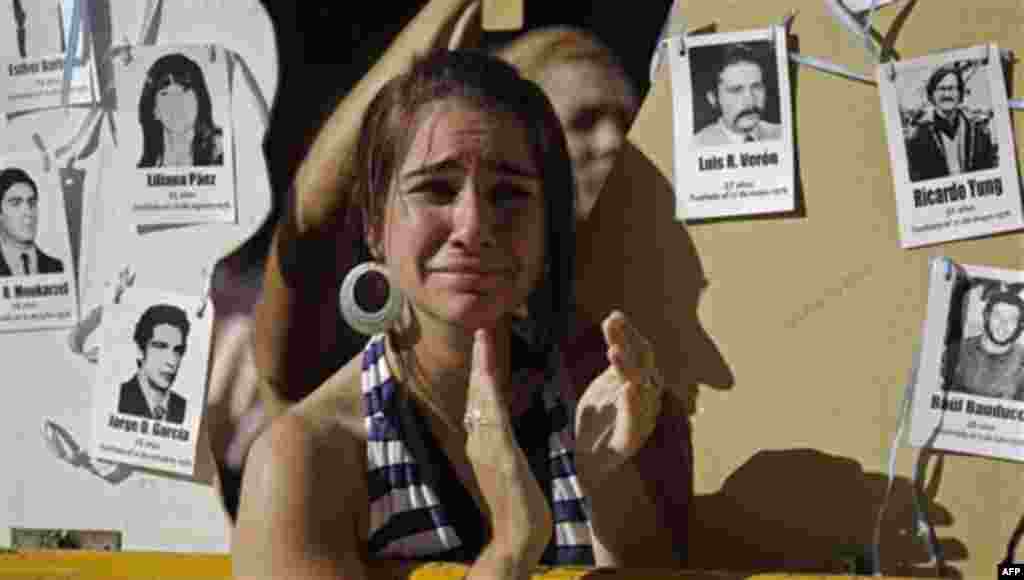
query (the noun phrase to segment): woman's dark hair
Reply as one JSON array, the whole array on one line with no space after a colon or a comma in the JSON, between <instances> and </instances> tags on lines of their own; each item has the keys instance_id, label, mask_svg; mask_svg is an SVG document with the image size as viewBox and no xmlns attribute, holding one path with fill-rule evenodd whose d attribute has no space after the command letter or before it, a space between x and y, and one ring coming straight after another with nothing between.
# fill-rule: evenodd
<instances>
[{"instance_id":1,"label":"woman's dark hair","mask_svg":"<svg viewBox=\"0 0 1024 580\"><path fill-rule=\"evenodd\" d=\"M143 152L137 168L156 167L164 156L164 144L163 125L155 116L156 97L159 91L173 83L193 91L197 100L197 113L192 148L193 166L223 165L223 152L219 142L223 131L213 123L211 98L201 69L194 61L180 53L171 53L160 57L152 64L147 73L140 96L138 113L143 135Z\"/></svg>"},{"instance_id":2,"label":"woman's dark hair","mask_svg":"<svg viewBox=\"0 0 1024 580\"><path fill-rule=\"evenodd\" d=\"M487 111L510 114L525 127L530 151L539 169L545 203L545 267L540 280L529 296L527 304L533 328L532 347L536 355L549 354L566 333L573 300L575 237L575 188L571 164L562 128L550 103L537 85L521 77L512 66L487 54L471 51L437 51L415 60L409 71L385 84L371 102L360 129L355 156L352 207L348 227L362 227L361 219L380 232L392 182L411 145L417 129L431 104L453 99ZM371 258L366 240L360 237L356 250L362 260Z\"/></svg>"}]
</instances>

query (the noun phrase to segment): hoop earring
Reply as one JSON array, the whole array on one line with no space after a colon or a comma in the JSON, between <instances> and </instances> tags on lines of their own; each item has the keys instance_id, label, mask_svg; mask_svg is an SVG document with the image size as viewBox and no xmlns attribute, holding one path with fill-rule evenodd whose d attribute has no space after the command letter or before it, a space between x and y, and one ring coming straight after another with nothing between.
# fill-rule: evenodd
<instances>
[{"instance_id":1,"label":"hoop earring","mask_svg":"<svg viewBox=\"0 0 1024 580\"><path fill-rule=\"evenodd\" d=\"M345 321L355 330L365 335L374 335L386 331L399 319L402 310L403 296L395 284L391 281L386 268L374 262L363 262L350 270L344 278L339 293L339 301L341 313Z\"/></svg>"}]
</instances>

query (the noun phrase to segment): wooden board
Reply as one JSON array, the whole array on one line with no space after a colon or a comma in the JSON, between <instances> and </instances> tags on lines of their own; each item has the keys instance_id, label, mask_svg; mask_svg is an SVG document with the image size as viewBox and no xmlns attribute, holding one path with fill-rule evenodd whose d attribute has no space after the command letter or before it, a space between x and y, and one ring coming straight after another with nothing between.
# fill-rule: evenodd
<instances>
[{"instance_id":1,"label":"wooden board","mask_svg":"<svg viewBox=\"0 0 1024 580\"><path fill-rule=\"evenodd\" d=\"M928 262L933 256L946 255L960 262L1023 269L1020 233L911 250L899 249L893 190L877 88L805 68L792 68L799 211L779 216L727 219L684 225L673 220L671 97L667 66L663 65L630 133L628 148L580 238L581 300L593 315L622 306L655 341L664 374L691 406L694 426L696 504L690 539L691 566L712 569L832 570L841 552L866 551L887 482L887 461L924 314ZM1024 509L1020 464L974 457L946 455L930 462L927 505L950 566L968 576L991 576ZM900 2L879 11L874 20L877 31L894 36L894 49L902 58L989 42L1021 53L1024 6L1002 0L975 0L960 2ZM831 60L873 77L874 71L862 44L836 25L823 0L695 0L675 3L674 18L691 30L716 25L719 32L766 27L796 9L791 43L800 53ZM897 480L883 526L882 561L885 574L936 574L923 545L913 539L910 483L918 452L903 447L897 456ZM1010 97L1021 95L1024 82L1010 76ZM1024 117L1014 116L1018 139Z\"/></svg>"}]
</instances>

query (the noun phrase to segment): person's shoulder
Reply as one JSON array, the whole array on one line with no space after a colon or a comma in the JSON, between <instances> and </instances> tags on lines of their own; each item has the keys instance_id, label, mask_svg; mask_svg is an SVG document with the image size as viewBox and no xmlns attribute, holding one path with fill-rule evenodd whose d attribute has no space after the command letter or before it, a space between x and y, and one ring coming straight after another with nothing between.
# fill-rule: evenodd
<instances>
[{"instance_id":1,"label":"person's shoulder","mask_svg":"<svg viewBox=\"0 0 1024 580\"><path fill-rule=\"evenodd\" d=\"M915 115L909 122L905 131L905 139L909 141L917 141L929 138L935 124L935 112L928 110Z\"/></svg>"},{"instance_id":2,"label":"person's shoulder","mask_svg":"<svg viewBox=\"0 0 1024 580\"><path fill-rule=\"evenodd\" d=\"M358 513L357 505L350 505L342 509L335 500L365 488L366 451L365 444L346 421L328 420L323 416L296 408L292 408L276 418L255 440L249 449L246 465L246 472L262 473L262 484L271 488L263 491L274 494L283 493L287 496L305 489L311 495L304 500L317 505L319 509L336 511L335 516L340 516L341 512Z\"/></svg>"},{"instance_id":3,"label":"person's shoulder","mask_svg":"<svg viewBox=\"0 0 1024 580\"><path fill-rule=\"evenodd\" d=\"M765 138L770 139L776 139L781 137L782 133L782 125L764 121L762 121Z\"/></svg>"},{"instance_id":4,"label":"person's shoulder","mask_svg":"<svg viewBox=\"0 0 1024 580\"><path fill-rule=\"evenodd\" d=\"M304 457L308 458L317 457L335 467L353 468L361 461L361 443L365 441L365 433L358 371L354 383L351 376L352 361L337 372L312 394L272 421L266 430L256 439L250 452L250 459L255 458L266 466L270 464L283 469Z\"/></svg>"},{"instance_id":5,"label":"person's shoulder","mask_svg":"<svg viewBox=\"0 0 1024 580\"><path fill-rule=\"evenodd\" d=\"M365 450L349 432L335 424L320 422L293 408L278 417L260 434L249 448L244 475L233 549L234 554L243 554L248 565L266 559L268 549L274 554L288 555L278 565L301 564L301 558L317 556L332 569L360 566L354 558L364 550L367 539L364 531L370 527Z\"/></svg>"},{"instance_id":6,"label":"person's shoulder","mask_svg":"<svg viewBox=\"0 0 1024 580\"><path fill-rule=\"evenodd\" d=\"M980 348L983 335L979 333L966 338L962 342L962 344L965 348L976 349Z\"/></svg>"},{"instance_id":7,"label":"person's shoulder","mask_svg":"<svg viewBox=\"0 0 1024 580\"><path fill-rule=\"evenodd\" d=\"M59 273L63 271L63 264L61 260L47 254L37 246L36 249L37 255L39 262L39 270L43 273Z\"/></svg>"},{"instance_id":8,"label":"person's shoulder","mask_svg":"<svg viewBox=\"0 0 1024 580\"><path fill-rule=\"evenodd\" d=\"M340 431L348 434L358 440L365 440L365 409L362 388L362 352L360 352L322 384L312 393L296 405L292 410L295 415L302 418L315 432L327 434Z\"/></svg>"},{"instance_id":9,"label":"person's shoulder","mask_svg":"<svg viewBox=\"0 0 1024 580\"><path fill-rule=\"evenodd\" d=\"M725 137L717 123L713 123L701 129L695 136L694 139L697 144L701 146L714 146L724 144Z\"/></svg>"},{"instance_id":10,"label":"person's shoulder","mask_svg":"<svg viewBox=\"0 0 1024 580\"><path fill-rule=\"evenodd\" d=\"M962 363L964 358L969 357L975 352L977 352L980 348L981 334L968 337L960 341L959 346L959 355L960 359L958 362Z\"/></svg>"},{"instance_id":11,"label":"person's shoulder","mask_svg":"<svg viewBox=\"0 0 1024 580\"><path fill-rule=\"evenodd\" d=\"M261 462L280 466L289 464L297 459L287 457L289 453L309 453L313 456L330 457L333 465L354 468L363 455L360 450L366 439L366 432L361 381L361 367L362 353L359 353L308 396L272 422L254 443L249 457L257 457Z\"/></svg>"}]
</instances>

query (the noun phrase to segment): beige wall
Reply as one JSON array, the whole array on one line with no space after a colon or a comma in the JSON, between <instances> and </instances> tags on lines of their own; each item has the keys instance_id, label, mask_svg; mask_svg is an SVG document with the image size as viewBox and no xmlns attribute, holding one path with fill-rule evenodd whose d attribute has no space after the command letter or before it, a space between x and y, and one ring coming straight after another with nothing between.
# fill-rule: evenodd
<instances>
[{"instance_id":1,"label":"beige wall","mask_svg":"<svg viewBox=\"0 0 1024 580\"><path fill-rule=\"evenodd\" d=\"M945 254L960 262L1024 270L1019 233L907 251L899 249L892 181L877 88L805 68L793 68L799 212L781 216L725 220L686 225L673 221L671 100L667 66L663 66L631 133L631 145L583 232L581 301L593 313L622 305L656 342L663 371L694 410L696 521L691 534L691 562L694 567L831 570L843 548L869 545L876 511L885 489L889 448L923 317L928 259ZM1020 464L974 457L947 455L931 458L928 508L951 565L965 576L990 577L1024 508ZM1024 5L1015 0L933 0L901 3L880 10L874 25L884 35L896 29L894 48L902 59L991 41L1024 55ZM745 30L777 23L791 8L799 11L791 31L800 53L827 58L873 77L865 50L832 20L823 0L691 0L684 3L687 29L716 24L719 31ZM899 478L883 528L882 561L886 574L935 574L921 545L912 541L910 483L918 450L901 448L896 465ZM1010 78L1010 96L1024 95L1022 81ZM1014 114L1018 139L1024 115Z\"/></svg>"}]
</instances>

